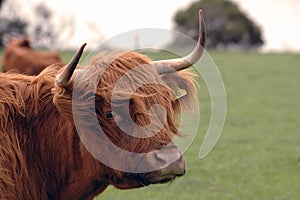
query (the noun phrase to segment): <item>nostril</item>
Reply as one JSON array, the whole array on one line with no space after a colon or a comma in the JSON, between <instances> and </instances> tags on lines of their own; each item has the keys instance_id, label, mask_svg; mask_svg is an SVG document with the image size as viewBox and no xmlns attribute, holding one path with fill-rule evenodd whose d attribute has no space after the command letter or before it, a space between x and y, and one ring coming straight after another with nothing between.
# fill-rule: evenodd
<instances>
[{"instance_id":1,"label":"nostril","mask_svg":"<svg viewBox=\"0 0 300 200\"><path fill-rule=\"evenodd\" d=\"M185 172L185 163L183 157L184 156L180 156L178 160L177 161L177 162L179 166L179 169L180 167L183 171L183 175Z\"/></svg>"},{"instance_id":2,"label":"nostril","mask_svg":"<svg viewBox=\"0 0 300 200\"><path fill-rule=\"evenodd\" d=\"M185 162L182 156L180 159L180 163L184 166L185 164Z\"/></svg>"},{"instance_id":3,"label":"nostril","mask_svg":"<svg viewBox=\"0 0 300 200\"><path fill-rule=\"evenodd\" d=\"M181 157L178 159L179 162L184 163L184 161L183 156L179 156Z\"/></svg>"},{"instance_id":4,"label":"nostril","mask_svg":"<svg viewBox=\"0 0 300 200\"><path fill-rule=\"evenodd\" d=\"M156 159L162 162L165 161L165 155L160 153L156 153L155 155Z\"/></svg>"},{"instance_id":5,"label":"nostril","mask_svg":"<svg viewBox=\"0 0 300 200\"><path fill-rule=\"evenodd\" d=\"M167 162L171 164L172 163L178 161L182 162L183 161L182 154L180 152L174 153L170 153L156 152L155 155L156 159L163 162Z\"/></svg>"}]
</instances>

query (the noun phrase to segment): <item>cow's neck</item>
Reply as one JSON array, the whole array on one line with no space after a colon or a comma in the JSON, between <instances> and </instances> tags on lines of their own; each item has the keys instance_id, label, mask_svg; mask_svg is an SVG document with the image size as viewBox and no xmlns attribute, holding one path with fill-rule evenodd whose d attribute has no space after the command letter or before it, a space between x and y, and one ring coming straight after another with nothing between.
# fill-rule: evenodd
<instances>
[{"instance_id":1,"label":"cow's neck","mask_svg":"<svg viewBox=\"0 0 300 200\"><path fill-rule=\"evenodd\" d=\"M31 162L28 162L29 171L32 175L39 186L44 185L44 194L39 194L43 197L54 199L92 199L96 194L101 192L107 187L107 183L99 181L100 177L100 173L97 169L99 164L86 150L82 144L77 134L73 123L64 118L58 111L52 101L54 96L51 92L52 87L46 84L39 89L40 93L39 96L40 102L36 104L34 109L27 111L29 116L33 118L27 117L24 128L28 135L27 143L32 143L23 146L28 146L27 155L33 153L37 155L27 158ZM29 109L33 99L28 99L27 104ZM32 87L36 87L34 84Z\"/></svg>"}]
</instances>

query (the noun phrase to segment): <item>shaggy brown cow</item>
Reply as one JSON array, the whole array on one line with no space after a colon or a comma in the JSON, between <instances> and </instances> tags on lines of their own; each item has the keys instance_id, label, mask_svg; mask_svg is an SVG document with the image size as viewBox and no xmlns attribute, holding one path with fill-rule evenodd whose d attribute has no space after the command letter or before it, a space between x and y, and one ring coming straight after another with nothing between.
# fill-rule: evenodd
<instances>
[{"instance_id":1,"label":"shaggy brown cow","mask_svg":"<svg viewBox=\"0 0 300 200\"><path fill-rule=\"evenodd\" d=\"M23 74L30 75L37 75L44 69L48 66L52 64L59 63L63 63L60 57L57 53L53 52L46 52L33 50L30 45L28 38L24 37L25 38L10 39L4 50L2 60L2 71L5 72L12 70L16 71Z\"/></svg>"},{"instance_id":2,"label":"shaggy brown cow","mask_svg":"<svg viewBox=\"0 0 300 200\"><path fill-rule=\"evenodd\" d=\"M178 176L182 176L185 172L184 162L180 151L171 141L175 133L180 135L174 120L180 109L180 104L188 104L197 99L193 82L189 73L180 70L188 68L200 58L205 44L205 35L204 22L200 11L200 22L201 30L199 39L196 49L186 57L174 60L152 61L146 56L133 52L109 54L99 54L88 65L75 69L85 45L80 48L70 63L63 68L52 65L47 68L37 76L29 76L18 74L0 74L0 199L18 200L27 199L91 199L101 192L111 184L118 188L125 189L140 187L151 184L168 182ZM131 120L140 127L145 127L152 122L151 107L159 103L166 110L166 117L164 121L155 121L163 125L152 137L144 137L143 128L138 129L127 121ZM147 65L135 74L122 86L129 87L135 82L147 79L147 84L142 85L127 97L127 91L118 90L115 96L117 100L113 102L112 98L117 81L134 69L139 69L139 65ZM175 86L186 90L186 95L176 98L171 88ZM124 126L135 135L129 135L118 126ZM129 108L130 115L128 119L125 113L124 108ZM97 84L93 81L96 77L101 78ZM98 131L100 126L103 131L103 136ZM120 108L112 112L113 106ZM106 145L107 138L112 145ZM171 157L176 159L169 163ZM123 170L124 165L129 170ZM107 161L111 163L101 163Z\"/></svg>"}]
</instances>

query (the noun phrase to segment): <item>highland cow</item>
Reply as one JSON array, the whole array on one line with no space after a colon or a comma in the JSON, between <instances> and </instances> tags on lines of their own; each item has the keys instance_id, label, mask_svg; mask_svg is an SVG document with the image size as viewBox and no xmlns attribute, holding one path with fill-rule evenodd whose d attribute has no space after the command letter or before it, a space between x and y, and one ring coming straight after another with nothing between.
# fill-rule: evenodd
<instances>
[{"instance_id":1,"label":"highland cow","mask_svg":"<svg viewBox=\"0 0 300 200\"><path fill-rule=\"evenodd\" d=\"M37 75L44 69L48 66L52 64L59 63L63 66L62 61L58 53L54 53L56 52L38 51L31 48L30 42L28 38L24 37L24 38L13 39L9 39L9 40L4 50L2 58L2 71L4 72L13 71L24 74L29 75Z\"/></svg>"},{"instance_id":2,"label":"highland cow","mask_svg":"<svg viewBox=\"0 0 300 200\"><path fill-rule=\"evenodd\" d=\"M36 76L29 76L12 73L0 73L0 199L18 200L23 199L92 199L110 185L123 189L142 187L151 184L168 182L185 174L185 166L181 151L172 142L174 135L181 135L176 124L176 116L180 113L180 105L188 105L197 100L197 94L191 76L191 72L181 71L191 66L200 59L205 45L205 28L201 10L199 14L200 34L196 48L192 53L183 58L158 61L152 61L146 56L135 52L101 53L84 66L77 66L85 45L79 49L69 64L61 68L55 64L49 66ZM163 119L158 116L155 121L151 113L151 108L155 105L160 105L165 111ZM128 95L126 89L131 87L132 83L146 80L146 84L142 84ZM150 136L143 132L150 123L155 128L159 127L155 134ZM116 91L115 87L119 80L127 74L129 78ZM184 95L176 95L176 87L186 91ZM134 74L128 75L132 70L138 70ZM112 107L119 108L112 111ZM124 165L128 169L123 171ZM129 115L126 115L126 107ZM100 162L104 160L109 163ZM120 127L125 127L126 131Z\"/></svg>"}]
</instances>

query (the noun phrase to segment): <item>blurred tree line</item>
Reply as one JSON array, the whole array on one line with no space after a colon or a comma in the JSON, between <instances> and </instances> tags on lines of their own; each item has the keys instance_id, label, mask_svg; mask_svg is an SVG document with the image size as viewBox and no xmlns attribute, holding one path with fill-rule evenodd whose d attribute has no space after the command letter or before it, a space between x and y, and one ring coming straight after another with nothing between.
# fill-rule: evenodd
<instances>
[{"instance_id":1,"label":"blurred tree line","mask_svg":"<svg viewBox=\"0 0 300 200\"><path fill-rule=\"evenodd\" d=\"M10 33L14 35L19 34L17 35L21 35L25 34L25 30L27 26L27 22L24 20L23 20L17 16L16 16L14 12L12 12L11 16L0 16L0 46L2 47L4 44L4 39L6 35L7 37L9 32ZM0 10L1 8L2 10L4 0L0 0ZM1 10L0 11L1 14Z\"/></svg>"},{"instance_id":2,"label":"blurred tree line","mask_svg":"<svg viewBox=\"0 0 300 200\"><path fill-rule=\"evenodd\" d=\"M204 15L206 23L207 33L207 47L212 48L219 48L217 47L228 48L232 47L239 48L255 48L260 46L264 43L262 37L261 31L259 26L254 23L247 15L242 12L236 4L228 0L198 0L190 5L188 8L180 10L175 14L175 29L191 37L196 41L198 37L199 26L198 28L198 10L201 9L204 11Z\"/></svg>"},{"instance_id":3,"label":"blurred tree line","mask_svg":"<svg viewBox=\"0 0 300 200\"><path fill-rule=\"evenodd\" d=\"M70 20L60 19L59 24L55 19L54 13L47 5L43 3L27 4L27 6L30 6L30 14L22 13L21 8L23 2L14 1L10 0L0 0L0 46L4 46L7 37L16 37L29 36L33 40L36 47L45 48L45 47L50 48L56 47L59 41L59 35L64 33L69 29L66 27L72 27L73 25ZM7 12L3 13L4 9Z\"/></svg>"},{"instance_id":4,"label":"blurred tree line","mask_svg":"<svg viewBox=\"0 0 300 200\"><path fill-rule=\"evenodd\" d=\"M207 47L212 48L228 48L232 47L239 48L255 48L260 46L264 43L262 37L260 27L253 22L247 15L242 12L236 4L228 0L197 0L185 9L179 10L175 15L175 29L197 40L199 28L198 27L198 10L201 8L204 12L207 30ZM16 36L29 35L34 41L36 46L45 47L53 47L58 45L61 40L59 42L60 35L68 35L64 38L63 43L66 43L66 41L74 31L72 31L72 27L74 28L74 22L60 18L55 22L55 13L43 3L32 4L30 14L34 20L34 22L25 17L27 16L19 10L25 2L21 2L20 5L15 4L19 1L5 0L0 0L0 46L4 45L4 40L5 36ZM185 42L176 41L176 45L183 47ZM97 32L97 36L99 31L93 27L88 28L93 32ZM4 14L1 13L5 9L9 11ZM67 33L67 27L71 30Z\"/></svg>"},{"instance_id":5,"label":"blurred tree line","mask_svg":"<svg viewBox=\"0 0 300 200\"><path fill-rule=\"evenodd\" d=\"M74 43L72 41L76 36L76 30L78 27L76 21L76 14L69 10L65 13L56 10L56 7L47 6L49 5L47 1L19 0L0 0L0 47L4 46L8 37L18 37L27 36L31 41L31 43L34 48L51 49L55 49L60 50L73 48ZM102 33L95 22L91 21L86 21L83 27L88 30L89 34L85 41L91 44L98 44L105 39Z\"/></svg>"}]
</instances>

